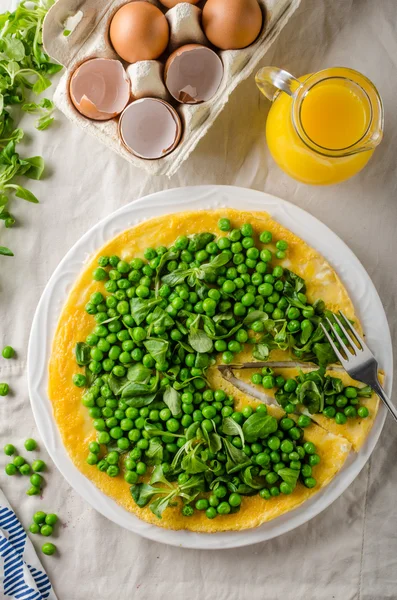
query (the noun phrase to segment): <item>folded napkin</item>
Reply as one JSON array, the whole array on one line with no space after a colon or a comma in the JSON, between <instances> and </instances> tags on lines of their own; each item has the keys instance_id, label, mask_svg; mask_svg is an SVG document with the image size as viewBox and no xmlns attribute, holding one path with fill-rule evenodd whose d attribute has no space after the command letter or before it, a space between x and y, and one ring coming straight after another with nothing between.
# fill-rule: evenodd
<instances>
[{"instance_id":1,"label":"folded napkin","mask_svg":"<svg viewBox=\"0 0 397 600\"><path fill-rule=\"evenodd\" d=\"M0 598L9 598L17 600L57 600L49 579L42 566L37 556L30 540L0 489Z\"/></svg>"}]
</instances>

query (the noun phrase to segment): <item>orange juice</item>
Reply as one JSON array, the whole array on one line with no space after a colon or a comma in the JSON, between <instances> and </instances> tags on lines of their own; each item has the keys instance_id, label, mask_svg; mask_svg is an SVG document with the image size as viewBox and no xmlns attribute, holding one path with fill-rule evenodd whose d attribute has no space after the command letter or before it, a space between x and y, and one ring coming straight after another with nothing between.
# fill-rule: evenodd
<instances>
[{"instance_id":1,"label":"orange juice","mask_svg":"<svg viewBox=\"0 0 397 600\"><path fill-rule=\"evenodd\" d=\"M269 149L276 163L288 174L299 181L310 184L329 184L341 182L356 174L367 164L382 136L383 112L380 98L374 86L362 75L349 69L339 68L328 69L316 74L306 75L296 79L284 71L269 67L257 73L257 83L263 93L274 101L268 115L266 127L266 136ZM271 71L272 77L268 77L267 71Z\"/></svg>"},{"instance_id":2,"label":"orange juice","mask_svg":"<svg viewBox=\"0 0 397 600\"><path fill-rule=\"evenodd\" d=\"M308 136L314 143L327 149L338 150L350 147L363 137L367 129L370 118L370 105L363 95L342 80L331 79L319 83L310 90L302 103L301 110L301 120L302 126Z\"/></svg>"}]
</instances>

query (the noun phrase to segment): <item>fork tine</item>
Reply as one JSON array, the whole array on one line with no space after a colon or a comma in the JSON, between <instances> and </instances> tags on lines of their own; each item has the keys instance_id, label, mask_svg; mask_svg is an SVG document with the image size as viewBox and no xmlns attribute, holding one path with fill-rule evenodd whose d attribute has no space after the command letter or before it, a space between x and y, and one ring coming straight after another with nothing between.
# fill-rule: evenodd
<instances>
[{"instance_id":1,"label":"fork tine","mask_svg":"<svg viewBox=\"0 0 397 600\"><path fill-rule=\"evenodd\" d=\"M365 343L361 337L357 332L356 330L341 310L339 313L343 318L345 323L355 337L357 341L361 347L362 350L368 349Z\"/></svg>"},{"instance_id":2,"label":"fork tine","mask_svg":"<svg viewBox=\"0 0 397 600\"><path fill-rule=\"evenodd\" d=\"M354 349L354 345L351 352L344 342L336 329L334 324L332 323L328 317L325 318L330 326L332 332L335 336L341 347L345 353L348 361L349 357L350 356L356 355L355 354Z\"/></svg>"},{"instance_id":3,"label":"fork tine","mask_svg":"<svg viewBox=\"0 0 397 600\"><path fill-rule=\"evenodd\" d=\"M342 365L343 365L347 362L339 350L328 332L322 322L320 325L328 340L334 352L338 358Z\"/></svg>"},{"instance_id":4,"label":"fork tine","mask_svg":"<svg viewBox=\"0 0 397 600\"><path fill-rule=\"evenodd\" d=\"M346 329L336 314L334 317L337 323L346 337L351 346L355 353L363 351L362 350L362 348L358 346Z\"/></svg>"}]
</instances>

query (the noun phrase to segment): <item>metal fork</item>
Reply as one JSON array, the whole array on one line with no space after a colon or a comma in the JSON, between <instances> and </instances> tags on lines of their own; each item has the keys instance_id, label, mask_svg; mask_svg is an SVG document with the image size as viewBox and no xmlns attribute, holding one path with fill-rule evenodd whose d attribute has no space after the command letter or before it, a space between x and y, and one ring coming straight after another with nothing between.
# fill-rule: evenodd
<instances>
[{"instance_id":1,"label":"metal fork","mask_svg":"<svg viewBox=\"0 0 397 600\"><path fill-rule=\"evenodd\" d=\"M371 387L384 403L397 422L397 409L388 397L379 382L377 374L378 370L378 364L377 360L343 313L339 311L341 318L343 318L344 324L335 314L334 316L337 323L350 344L350 349L344 342L335 327L327 316L327 321L340 346L341 350L337 348L336 344L322 323L321 326L327 338L340 362L350 377ZM344 355L340 351L343 350ZM346 330L349 329L350 333Z\"/></svg>"}]
</instances>

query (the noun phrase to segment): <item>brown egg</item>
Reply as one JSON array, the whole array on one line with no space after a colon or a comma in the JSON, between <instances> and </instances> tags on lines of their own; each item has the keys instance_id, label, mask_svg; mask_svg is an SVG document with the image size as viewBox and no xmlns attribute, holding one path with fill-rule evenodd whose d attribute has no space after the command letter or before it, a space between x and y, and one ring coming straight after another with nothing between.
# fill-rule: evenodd
<instances>
[{"instance_id":1,"label":"brown egg","mask_svg":"<svg viewBox=\"0 0 397 600\"><path fill-rule=\"evenodd\" d=\"M238 49L246 47L253 43L261 31L263 19L262 12L257 0L207 0L203 10L202 20L204 32L211 43L217 47L225 50L232 49Z\"/></svg>"},{"instance_id":2,"label":"brown egg","mask_svg":"<svg viewBox=\"0 0 397 600\"><path fill-rule=\"evenodd\" d=\"M200 1L198 0L160 0L161 4L168 8L172 8L178 4L183 3L196 4Z\"/></svg>"},{"instance_id":3,"label":"brown egg","mask_svg":"<svg viewBox=\"0 0 397 600\"><path fill-rule=\"evenodd\" d=\"M163 13L155 6L147 2L139 1L135 1L124 5L116 12L111 22L109 33L111 42L118 55L127 62L132 63L142 60L150 60L158 58L166 49L169 41L169 28L168 23Z\"/></svg>"}]
</instances>

